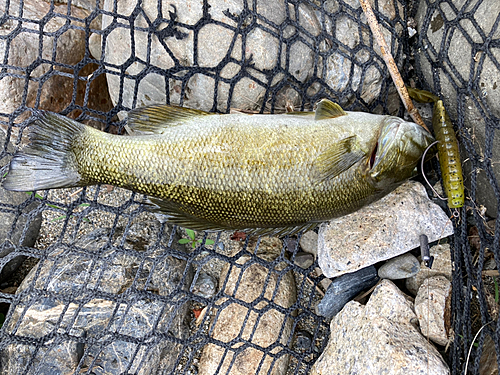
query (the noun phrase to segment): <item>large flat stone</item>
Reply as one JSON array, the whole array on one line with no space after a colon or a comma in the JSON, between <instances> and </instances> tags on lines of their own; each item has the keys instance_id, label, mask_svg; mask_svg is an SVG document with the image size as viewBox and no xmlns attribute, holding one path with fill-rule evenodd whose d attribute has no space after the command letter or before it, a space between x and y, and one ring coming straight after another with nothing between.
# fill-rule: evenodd
<instances>
[{"instance_id":1,"label":"large flat stone","mask_svg":"<svg viewBox=\"0 0 500 375\"><path fill-rule=\"evenodd\" d=\"M318 240L318 262L325 276L330 278L355 271L381 261L386 260L407 252L419 246L419 238L421 234L426 234L431 242L453 234L453 227L443 210L429 199L424 188L420 183L409 181L382 199L367 206L350 215L334 219L320 226Z\"/></svg>"}]
</instances>

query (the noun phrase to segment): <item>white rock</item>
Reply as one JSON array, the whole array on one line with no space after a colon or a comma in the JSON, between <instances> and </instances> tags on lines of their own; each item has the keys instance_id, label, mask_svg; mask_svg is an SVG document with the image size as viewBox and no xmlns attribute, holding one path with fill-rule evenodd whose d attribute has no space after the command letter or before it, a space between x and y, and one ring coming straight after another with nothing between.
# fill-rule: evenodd
<instances>
[{"instance_id":1,"label":"white rock","mask_svg":"<svg viewBox=\"0 0 500 375\"><path fill-rule=\"evenodd\" d=\"M330 326L331 330L330 340L325 350L311 370L310 375L325 375L378 374L391 375L426 374L441 375L449 374L449 369L437 350L420 333L414 324L417 320L410 301L390 280L383 280L374 292L365 306L353 301L349 302L332 321Z\"/></svg>"},{"instance_id":2,"label":"white rock","mask_svg":"<svg viewBox=\"0 0 500 375\"><path fill-rule=\"evenodd\" d=\"M306 252L314 254L315 258L317 256L318 240L318 234L315 232L311 230L303 234L300 239L299 243L303 251Z\"/></svg>"},{"instance_id":3,"label":"white rock","mask_svg":"<svg viewBox=\"0 0 500 375\"><path fill-rule=\"evenodd\" d=\"M419 246L419 238L421 234L426 234L431 242L453 234L453 228L443 210L429 199L423 186L419 183L412 181L408 181L387 196L352 214L335 219L320 226L318 240L318 262L325 276L330 278L354 271L407 252Z\"/></svg>"},{"instance_id":4,"label":"white rock","mask_svg":"<svg viewBox=\"0 0 500 375\"><path fill-rule=\"evenodd\" d=\"M449 280L443 276L437 276L425 279L419 290L415 300L415 310L419 321L422 334L431 340L443 346L447 344L449 339L450 319L451 288L451 284Z\"/></svg>"},{"instance_id":5,"label":"white rock","mask_svg":"<svg viewBox=\"0 0 500 375\"><path fill-rule=\"evenodd\" d=\"M407 289L414 295L416 295L420 287L426 278L437 276L445 276L450 282L452 279L452 268L450 248L450 244L444 244L442 245L435 245L430 250L430 255L434 257L431 270L425 266L424 262L421 262L420 271L414 276L407 279L406 284Z\"/></svg>"}]
</instances>

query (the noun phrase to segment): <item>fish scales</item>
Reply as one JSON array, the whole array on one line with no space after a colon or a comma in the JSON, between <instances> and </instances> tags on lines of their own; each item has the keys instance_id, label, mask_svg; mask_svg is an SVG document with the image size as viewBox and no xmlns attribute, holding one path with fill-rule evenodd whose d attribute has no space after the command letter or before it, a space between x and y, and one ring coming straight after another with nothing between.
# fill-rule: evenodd
<instances>
[{"instance_id":1,"label":"fish scales","mask_svg":"<svg viewBox=\"0 0 500 375\"><path fill-rule=\"evenodd\" d=\"M383 196L414 174L414 168L432 137L416 125L394 117L374 115L360 112L345 112L334 103L323 100L314 114L302 113L286 115L249 115L243 114L217 115L170 106L155 106L134 110L128 119L134 136L120 136L108 134L53 114L45 114L34 128L31 146L14 157L9 174L3 186L9 189L81 186L102 183L118 186L151 196L155 209L168 215L170 221L194 229L235 229L284 228L289 231L349 213ZM40 156L51 149L48 138L61 138L56 155L65 155L55 166ZM36 171L41 169L69 177L60 177L53 183ZM71 135L60 134L67 128L71 130ZM43 131L56 134L39 135ZM28 177L35 182L27 183Z\"/></svg>"}]
</instances>

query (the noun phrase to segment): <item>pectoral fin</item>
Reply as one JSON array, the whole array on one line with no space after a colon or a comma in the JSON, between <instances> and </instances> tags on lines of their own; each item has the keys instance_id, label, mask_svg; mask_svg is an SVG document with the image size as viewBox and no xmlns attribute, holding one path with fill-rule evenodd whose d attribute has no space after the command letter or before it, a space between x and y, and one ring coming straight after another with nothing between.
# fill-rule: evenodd
<instances>
[{"instance_id":1,"label":"pectoral fin","mask_svg":"<svg viewBox=\"0 0 500 375\"><path fill-rule=\"evenodd\" d=\"M162 134L165 129L183 124L185 122L197 117L215 114L199 110L168 105L152 105L144 107L136 108L128 113L127 125L133 135L150 134Z\"/></svg>"},{"instance_id":2,"label":"pectoral fin","mask_svg":"<svg viewBox=\"0 0 500 375\"><path fill-rule=\"evenodd\" d=\"M365 155L362 151L356 148L356 136L351 136L341 140L320 155L316 160L316 166L318 183L335 177L341 174L363 158Z\"/></svg>"}]
</instances>

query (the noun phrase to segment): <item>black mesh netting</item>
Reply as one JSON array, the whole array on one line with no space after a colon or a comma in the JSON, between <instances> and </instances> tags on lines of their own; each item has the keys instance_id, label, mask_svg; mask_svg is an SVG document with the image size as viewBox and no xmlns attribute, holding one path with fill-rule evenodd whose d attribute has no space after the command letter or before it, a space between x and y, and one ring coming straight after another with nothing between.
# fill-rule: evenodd
<instances>
[{"instance_id":1,"label":"black mesh netting","mask_svg":"<svg viewBox=\"0 0 500 375\"><path fill-rule=\"evenodd\" d=\"M161 223L143 206L144 197L107 186L30 193L0 192L0 317L6 316L0 332L1 372L11 374L228 373L235 373L242 360L257 356L254 373L307 374L328 341L328 320L314 314L314 305L322 296L322 276L315 275L317 264L297 266L298 239L245 238L231 233L199 233L191 240L187 231ZM223 1L83 0L70 3L6 0L1 3L0 44L2 55L0 78L1 173L3 178L15 149L26 143L31 108L55 111L106 131L123 134L126 111L150 103L170 103L224 113L234 109L261 112L282 112L286 109L309 110L320 98L329 97L347 109L404 115L404 109L394 97L393 86L357 1L283 0L268 2L257 0ZM466 365L472 373L478 373L483 349L489 339L500 354L497 271L500 267L500 227L493 219L497 216L500 193L496 178L498 111L497 91L500 11L495 1L422 0L417 2L375 0L373 7L406 81L442 96L455 123L463 150L467 189L466 205L453 222L455 234L451 240L453 267L451 314L452 342L443 351L453 374L463 373ZM202 350L211 345L212 356L221 359L214 368L202 369ZM232 319L243 319L243 330L217 336ZM261 330L269 330L269 342L255 342L250 338ZM418 29L418 35L410 38L407 26ZM221 275L219 287L207 275ZM181 246L180 237L190 240Z\"/></svg>"}]
</instances>

